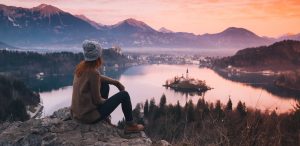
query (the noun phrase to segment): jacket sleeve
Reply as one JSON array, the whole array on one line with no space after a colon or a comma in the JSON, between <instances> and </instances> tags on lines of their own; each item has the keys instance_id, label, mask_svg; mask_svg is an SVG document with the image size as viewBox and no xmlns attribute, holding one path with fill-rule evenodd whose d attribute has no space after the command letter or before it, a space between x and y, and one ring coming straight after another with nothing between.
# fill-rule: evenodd
<instances>
[{"instance_id":1,"label":"jacket sleeve","mask_svg":"<svg viewBox=\"0 0 300 146\"><path fill-rule=\"evenodd\" d=\"M109 84L113 84L113 85L117 83L117 81L109 77L102 75L100 75L101 81L102 82Z\"/></svg>"},{"instance_id":2,"label":"jacket sleeve","mask_svg":"<svg viewBox=\"0 0 300 146\"><path fill-rule=\"evenodd\" d=\"M90 75L90 79L89 79L91 90L92 100L95 105L99 105L105 102L105 99L102 98L100 94L100 85L101 87L100 78L100 74L96 72L92 72Z\"/></svg>"}]
</instances>

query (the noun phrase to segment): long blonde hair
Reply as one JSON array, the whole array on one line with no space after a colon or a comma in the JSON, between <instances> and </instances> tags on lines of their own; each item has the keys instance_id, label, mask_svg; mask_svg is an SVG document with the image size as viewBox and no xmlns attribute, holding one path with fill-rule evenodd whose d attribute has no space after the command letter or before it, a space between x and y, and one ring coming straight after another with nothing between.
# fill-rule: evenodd
<instances>
[{"instance_id":1,"label":"long blonde hair","mask_svg":"<svg viewBox=\"0 0 300 146\"><path fill-rule=\"evenodd\" d=\"M76 76L79 77L83 74L83 72L96 69L100 67L102 65L103 61L100 57L96 60L92 61L84 61L84 60L82 61L76 66L75 73Z\"/></svg>"}]
</instances>

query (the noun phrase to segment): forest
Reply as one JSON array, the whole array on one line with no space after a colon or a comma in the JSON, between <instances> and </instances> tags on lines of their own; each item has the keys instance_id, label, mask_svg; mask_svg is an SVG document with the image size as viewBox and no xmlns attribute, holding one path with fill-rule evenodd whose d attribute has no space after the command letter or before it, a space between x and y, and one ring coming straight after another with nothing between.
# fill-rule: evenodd
<instances>
[{"instance_id":1,"label":"forest","mask_svg":"<svg viewBox=\"0 0 300 146\"><path fill-rule=\"evenodd\" d=\"M284 145L295 146L299 145L300 121L300 99L296 104L293 111L289 113L279 114L274 111L260 111L246 106L243 102L239 101L235 107L230 98L225 106L219 100L214 103L209 103L203 98L199 98L197 104L193 104L192 100L187 101L185 105L180 105L178 101L176 105L171 104L167 105L166 96L163 94L158 105L154 99L154 98L149 101L147 100L143 103L138 104L133 111L135 119L138 122L146 125L146 134L153 140L165 139L175 145ZM119 128L124 127L124 120L118 123Z\"/></svg>"},{"instance_id":2,"label":"forest","mask_svg":"<svg viewBox=\"0 0 300 146\"><path fill-rule=\"evenodd\" d=\"M76 65L83 59L83 53L62 52L44 53L15 51L7 50L0 50L0 73L4 74L8 74L16 76L21 76L30 77L34 76L38 73L42 72L46 75L50 75L61 74L65 75L68 74L72 74L74 70ZM103 49L103 56L104 64L107 68L112 67L117 63L119 67L123 67L130 62L125 55L116 52L112 49Z\"/></svg>"},{"instance_id":3,"label":"forest","mask_svg":"<svg viewBox=\"0 0 300 146\"><path fill-rule=\"evenodd\" d=\"M0 75L0 123L4 121L24 121L29 119L30 118L26 111L27 111L26 106L35 106L40 102L40 98L39 94L31 91L22 81L18 80L13 77Z\"/></svg>"}]
</instances>

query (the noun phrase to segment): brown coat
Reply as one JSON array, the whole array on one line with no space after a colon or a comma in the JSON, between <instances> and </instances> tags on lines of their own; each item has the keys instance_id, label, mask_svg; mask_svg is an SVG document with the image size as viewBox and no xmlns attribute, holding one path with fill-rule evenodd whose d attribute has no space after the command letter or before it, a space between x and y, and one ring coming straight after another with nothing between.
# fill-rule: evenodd
<instances>
[{"instance_id":1,"label":"brown coat","mask_svg":"<svg viewBox=\"0 0 300 146\"><path fill-rule=\"evenodd\" d=\"M87 71L83 73L80 77L75 76L74 74L73 86L73 90L71 108L71 114L73 118L83 123L91 123L95 121L100 118L100 114L97 110L97 107L101 104L105 102L105 99L102 98L100 94L100 85L101 87L100 78L101 76L99 72L95 70L91 71Z\"/></svg>"}]
</instances>

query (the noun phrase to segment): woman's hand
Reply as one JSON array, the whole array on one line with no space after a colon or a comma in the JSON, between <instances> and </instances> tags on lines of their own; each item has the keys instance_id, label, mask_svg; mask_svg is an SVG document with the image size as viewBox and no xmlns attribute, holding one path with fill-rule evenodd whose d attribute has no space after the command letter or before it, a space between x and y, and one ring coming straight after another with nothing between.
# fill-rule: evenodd
<instances>
[{"instance_id":1,"label":"woman's hand","mask_svg":"<svg viewBox=\"0 0 300 146\"><path fill-rule=\"evenodd\" d=\"M125 88L118 80L115 84L115 85L120 91L124 91L125 89Z\"/></svg>"}]
</instances>

